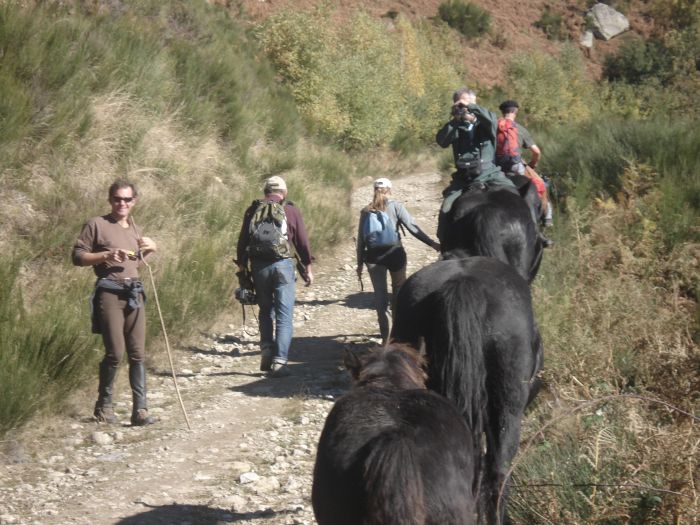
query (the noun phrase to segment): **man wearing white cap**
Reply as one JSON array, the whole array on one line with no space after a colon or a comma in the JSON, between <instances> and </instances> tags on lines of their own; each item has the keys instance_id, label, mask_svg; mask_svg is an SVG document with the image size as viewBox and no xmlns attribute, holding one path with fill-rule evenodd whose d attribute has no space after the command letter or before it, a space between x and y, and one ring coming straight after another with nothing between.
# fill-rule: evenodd
<instances>
[{"instance_id":1,"label":"man wearing white cap","mask_svg":"<svg viewBox=\"0 0 700 525\"><path fill-rule=\"evenodd\" d=\"M291 374L287 365L293 330L293 310L295 299L295 260L307 287L313 282L312 265L313 258L305 226L299 209L286 199L288 189L285 182L280 176L273 176L264 181L264 199L254 201L245 213L237 246L237 263L241 272L250 266L254 283L257 303L260 309L259 318L261 345L261 370L268 372L268 377L283 377Z\"/></svg>"}]
</instances>

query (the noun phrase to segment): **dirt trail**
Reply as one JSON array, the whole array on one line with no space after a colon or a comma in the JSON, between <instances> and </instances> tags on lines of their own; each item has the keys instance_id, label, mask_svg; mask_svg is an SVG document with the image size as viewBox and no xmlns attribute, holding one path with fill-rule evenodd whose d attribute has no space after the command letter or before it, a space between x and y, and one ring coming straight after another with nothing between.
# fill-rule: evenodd
<instances>
[{"instance_id":1,"label":"dirt trail","mask_svg":"<svg viewBox=\"0 0 700 525\"><path fill-rule=\"evenodd\" d=\"M151 411L159 420L157 425L133 429L127 424L131 397L121 372L117 410L124 425L102 426L90 421L91 404L81 405L74 416L49 420L32 436L0 444L0 524L221 524L226 523L315 524L310 502L311 480L317 440L332 402L348 388L348 377L340 365L344 347L364 348L379 341L369 279L365 274L365 292L361 294L355 272L354 244L350 238L332 254L320 258L315 267L316 282L311 288L298 288L294 320L295 330L290 359L293 376L281 379L267 379L259 371L258 335L249 335L241 328L207 335L189 348L175 348L174 355L179 383L193 429L188 431L177 403L168 369L149 372L149 396ZM434 235L440 196L439 176L434 173L423 173L395 180L394 197L405 203L417 222L428 234ZM436 253L410 235L404 240L409 262L409 274L437 258ZM371 197L370 181L353 195L353 210L358 211ZM233 315L241 315L237 305Z\"/></svg>"}]
</instances>

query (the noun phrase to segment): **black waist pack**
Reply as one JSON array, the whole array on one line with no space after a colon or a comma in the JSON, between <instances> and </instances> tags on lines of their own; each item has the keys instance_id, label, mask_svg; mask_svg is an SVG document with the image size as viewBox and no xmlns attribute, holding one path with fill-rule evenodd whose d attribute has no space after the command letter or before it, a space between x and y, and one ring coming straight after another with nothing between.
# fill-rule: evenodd
<instances>
[{"instance_id":1,"label":"black waist pack","mask_svg":"<svg viewBox=\"0 0 700 525\"><path fill-rule=\"evenodd\" d=\"M477 176L481 174L481 159L465 160L457 160L457 169L469 176Z\"/></svg>"}]
</instances>

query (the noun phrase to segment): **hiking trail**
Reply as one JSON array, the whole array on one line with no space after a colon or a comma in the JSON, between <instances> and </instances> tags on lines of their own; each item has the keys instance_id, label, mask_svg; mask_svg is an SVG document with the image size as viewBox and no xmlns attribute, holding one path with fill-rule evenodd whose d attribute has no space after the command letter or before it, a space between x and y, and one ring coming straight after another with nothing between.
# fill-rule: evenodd
<instances>
[{"instance_id":1,"label":"hiking trail","mask_svg":"<svg viewBox=\"0 0 700 525\"><path fill-rule=\"evenodd\" d=\"M118 525L251 523L258 524L315 524L310 498L317 441L326 417L335 399L348 390L350 378L341 365L344 348L365 348L380 342L369 276L363 273L365 291L361 293L356 271L354 240L350 237L332 252L319 257L314 265L315 283L307 288L299 280L294 315L294 337L290 353L291 377L268 380L260 370L257 328L251 307L246 307L247 327L218 328L186 346L176 341L171 342L179 386L192 428L187 430L167 365L157 365L148 371L149 409L159 422L147 427L131 428L129 421L131 398L123 362L116 386L116 410L121 423L110 426L96 424L91 417L94 399L81 399L67 415L45 419L0 443L0 524L71 524ZM394 180L393 197L404 203L418 225L434 239L441 187L438 173L420 173ZM403 240L408 256L408 274L437 259L437 253L410 235ZM371 182L368 178L352 195L353 236L361 208L371 200ZM229 319L241 319L241 306L232 299Z\"/></svg>"}]
</instances>

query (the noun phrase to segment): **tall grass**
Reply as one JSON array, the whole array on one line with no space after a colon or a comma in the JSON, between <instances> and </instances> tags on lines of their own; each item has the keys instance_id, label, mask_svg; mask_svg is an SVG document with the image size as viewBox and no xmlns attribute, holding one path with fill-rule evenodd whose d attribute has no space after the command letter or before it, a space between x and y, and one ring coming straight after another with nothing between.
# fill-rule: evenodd
<instances>
[{"instance_id":1,"label":"tall grass","mask_svg":"<svg viewBox=\"0 0 700 525\"><path fill-rule=\"evenodd\" d=\"M37 297L23 298L20 268L21 257L3 255L0 259L0 279L3 284L0 290L0 377L0 434L12 429L38 411L46 411L60 408L69 392L81 383L86 372L96 369L98 339L89 334L89 318L78 314L78 305L67 301L65 295L71 283L64 280L42 284L44 288L34 291ZM31 299L33 306L29 309L25 307L25 299ZM87 305L87 294L84 299Z\"/></svg>"},{"instance_id":2,"label":"tall grass","mask_svg":"<svg viewBox=\"0 0 700 525\"><path fill-rule=\"evenodd\" d=\"M85 219L108 211L106 189L117 176L135 181L141 197L132 212L137 224L158 243L158 253L150 260L168 331L175 342L202 328L230 306L234 278L233 257L244 208L260 193L263 179L277 173L288 179L291 199L300 203L316 252L340 237L346 229L346 203L355 173L347 156L331 147L309 144L291 94L275 81L275 73L245 30L221 9L203 2L159 2L142 0L111 11L107 5L4 3L0 8L1 94L0 189L0 247L8 272L5 291L12 292L2 336L3 400L0 430L19 425L41 407L58 408L61 397L81 382L94 380L94 358L100 356L101 344L89 332L87 301L94 276L90 269L71 267L68 253ZM149 352L158 351L160 323L151 301L149 308ZM148 293L153 296L147 274L142 274Z\"/></svg>"},{"instance_id":3,"label":"tall grass","mask_svg":"<svg viewBox=\"0 0 700 525\"><path fill-rule=\"evenodd\" d=\"M695 153L700 147L700 137L694 131L694 121L689 119L642 121L643 120L607 118L582 125L568 125L564 128L554 128L549 132L541 131L537 142L544 145L543 170L558 174L555 181L566 187L582 201L595 197L614 196L624 198L623 175L628 166L648 166L648 173L640 183L646 186L653 184L659 188L658 217L654 218L656 226L662 230L666 251L679 243L700 241L700 225L697 218L700 207L700 178L696 177L700 169L700 160Z\"/></svg>"},{"instance_id":4,"label":"tall grass","mask_svg":"<svg viewBox=\"0 0 700 525\"><path fill-rule=\"evenodd\" d=\"M697 518L697 421L667 407L674 406L688 413L699 413L697 365L700 359L698 320L700 233L696 155L687 155L698 143L690 122L612 121L542 133L548 167L570 185L565 214L558 217L557 248L546 256L534 290L535 309L545 345L545 388L525 423L525 434L535 445L522 450L517 464L511 510L518 523L693 523ZM620 394L633 394L644 398L614 397Z\"/></svg>"}]
</instances>

